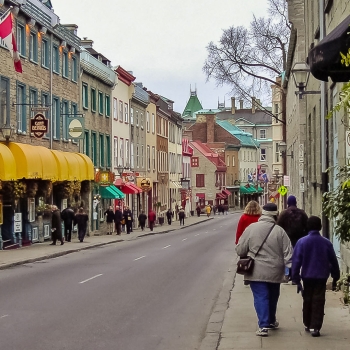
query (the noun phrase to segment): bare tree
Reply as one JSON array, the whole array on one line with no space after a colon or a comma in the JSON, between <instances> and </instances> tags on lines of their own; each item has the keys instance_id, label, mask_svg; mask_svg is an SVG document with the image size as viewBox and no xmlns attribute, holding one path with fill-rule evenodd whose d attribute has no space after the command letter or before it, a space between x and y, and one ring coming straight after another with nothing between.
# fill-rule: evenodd
<instances>
[{"instance_id":1,"label":"bare tree","mask_svg":"<svg viewBox=\"0 0 350 350\"><path fill-rule=\"evenodd\" d=\"M251 100L252 96L258 97L262 100L267 100L271 95L271 84L279 85L276 81L276 77L282 74L286 67L287 58L288 42L291 28L287 16L287 2L284 0L268 0L269 4L268 13L268 17L264 18L254 17L250 24L249 29L241 26L225 29L218 43L210 42L207 47L208 55L203 68L208 80L214 79L218 85L227 85L231 87L231 93L240 98Z\"/></svg>"}]
</instances>

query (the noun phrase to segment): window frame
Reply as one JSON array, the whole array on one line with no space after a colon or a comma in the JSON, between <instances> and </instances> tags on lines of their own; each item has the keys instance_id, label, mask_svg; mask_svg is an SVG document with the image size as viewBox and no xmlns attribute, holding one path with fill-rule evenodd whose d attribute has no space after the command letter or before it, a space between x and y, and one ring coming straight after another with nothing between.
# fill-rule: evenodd
<instances>
[{"instance_id":1,"label":"window frame","mask_svg":"<svg viewBox=\"0 0 350 350\"><path fill-rule=\"evenodd\" d=\"M150 131L150 115L148 110L146 113L146 130L148 134Z\"/></svg>"},{"instance_id":2,"label":"window frame","mask_svg":"<svg viewBox=\"0 0 350 350\"><path fill-rule=\"evenodd\" d=\"M71 79L73 82L77 82L78 80L78 61L75 55L72 55L71 58L72 61L71 66Z\"/></svg>"},{"instance_id":3,"label":"window frame","mask_svg":"<svg viewBox=\"0 0 350 350\"><path fill-rule=\"evenodd\" d=\"M68 51L64 50L63 49L62 56L62 77L68 79L69 79L69 62Z\"/></svg>"},{"instance_id":4,"label":"window frame","mask_svg":"<svg viewBox=\"0 0 350 350\"><path fill-rule=\"evenodd\" d=\"M111 142L110 135L105 135L106 149L106 167L110 168L111 166Z\"/></svg>"},{"instance_id":5,"label":"window frame","mask_svg":"<svg viewBox=\"0 0 350 350\"><path fill-rule=\"evenodd\" d=\"M128 103L124 103L124 123L128 124L129 122L129 116L128 111L129 105Z\"/></svg>"},{"instance_id":6,"label":"window frame","mask_svg":"<svg viewBox=\"0 0 350 350\"><path fill-rule=\"evenodd\" d=\"M20 23L17 23L17 31L16 36L17 42L16 42L19 55L23 57L26 57L26 29L24 25Z\"/></svg>"},{"instance_id":7,"label":"window frame","mask_svg":"<svg viewBox=\"0 0 350 350\"><path fill-rule=\"evenodd\" d=\"M49 41L45 39L42 39L41 44L41 64L43 68L49 69L50 67L50 56L49 58L50 52L49 45Z\"/></svg>"},{"instance_id":8,"label":"window frame","mask_svg":"<svg viewBox=\"0 0 350 350\"><path fill-rule=\"evenodd\" d=\"M30 87L29 90L29 101L30 107L33 107L38 105L38 90L36 88ZM30 115L31 120L33 118L34 118L36 112L31 110ZM34 93L34 101L32 101L32 93Z\"/></svg>"},{"instance_id":9,"label":"window frame","mask_svg":"<svg viewBox=\"0 0 350 350\"><path fill-rule=\"evenodd\" d=\"M118 102L117 98L114 97L113 100L113 119L117 121L118 119Z\"/></svg>"},{"instance_id":10,"label":"window frame","mask_svg":"<svg viewBox=\"0 0 350 350\"><path fill-rule=\"evenodd\" d=\"M266 152L266 148L261 148L260 151L260 160L261 162L264 161L266 162L267 160L266 161L267 157L265 156L267 156Z\"/></svg>"},{"instance_id":11,"label":"window frame","mask_svg":"<svg viewBox=\"0 0 350 350\"><path fill-rule=\"evenodd\" d=\"M99 136L99 166L101 167L105 167L105 135L102 133L100 133Z\"/></svg>"},{"instance_id":12,"label":"window frame","mask_svg":"<svg viewBox=\"0 0 350 350\"><path fill-rule=\"evenodd\" d=\"M199 188L204 188L205 186L205 174L196 174L196 187Z\"/></svg>"},{"instance_id":13,"label":"window frame","mask_svg":"<svg viewBox=\"0 0 350 350\"><path fill-rule=\"evenodd\" d=\"M89 104L88 88L88 84L84 82L82 82L82 105L83 109L88 110Z\"/></svg>"},{"instance_id":14,"label":"window frame","mask_svg":"<svg viewBox=\"0 0 350 350\"><path fill-rule=\"evenodd\" d=\"M52 52L52 64L53 69L52 69L54 73L59 74L60 72L60 55L59 48L57 45L53 45Z\"/></svg>"},{"instance_id":15,"label":"window frame","mask_svg":"<svg viewBox=\"0 0 350 350\"><path fill-rule=\"evenodd\" d=\"M118 108L119 114L118 112L119 116L119 121L122 122L124 121L123 110L123 101L121 100L119 100Z\"/></svg>"},{"instance_id":16,"label":"window frame","mask_svg":"<svg viewBox=\"0 0 350 350\"><path fill-rule=\"evenodd\" d=\"M29 35L29 60L34 63L38 63L38 40L37 35L36 33L31 31Z\"/></svg>"},{"instance_id":17,"label":"window frame","mask_svg":"<svg viewBox=\"0 0 350 350\"><path fill-rule=\"evenodd\" d=\"M260 129L259 132L259 137L260 135L259 139L264 140L266 139L266 129Z\"/></svg>"},{"instance_id":18,"label":"window frame","mask_svg":"<svg viewBox=\"0 0 350 350\"><path fill-rule=\"evenodd\" d=\"M84 142L83 146L84 154L87 154L85 155L90 156L90 134L89 130L85 130L84 133L84 138L83 142Z\"/></svg>"},{"instance_id":19,"label":"window frame","mask_svg":"<svg viewBox=\"0 0 350 350\"><path fill-rule=\"evenodd\" d=\"M104 111L104 93L102 91L98 90L98 111L99 115L103 115Z\"/></svg>"},{"instance_id":20,"label":"window frame","mask_svg":"<svg viewBox=\"0 0 350 350\"><path fill-rule=\"evenodd\" d=\"M111 115L111 111L110 113L111 109L110 96L109 94L105 94L105 116L109 118Z\"/></svg>"},{"instance_id":21,"label":"window frame","mask_svg":"<svg viewBox=\"0 0 350 350\"><path fill-rule=\"evenodd\" d=\"M16 94L17 108L16 113L17 133L25 133L27 132L26 113L26 85L18 81L17 80L16 89ZM21 90L22 94L22 96L20 96L19 90ZM19 127L19 123L20 125L22 127ZM21 98L21 100L18 99Z\"/></svg>"},{"instance_id":22,"label":"window frame","mask_svg":"<svg viewBox=\"0 0 350 350\"><path fill-rule=\"evenodd\" d=\"M199 157L191 157L191 167L199 167Z\"/></svg>"},{"instance_id":23,"label":"window frame","mask_svg":"<svg viewBox=\"0 0 350 350\"><path fill-rule=\"evenodd\" d=\"M94 113L96 113L97 105L96 92L96 88L92 87L91 86L90 93L91 110Z\"/></svg>"},{"instance_id":24,"label":"window frame","mask_svg":"<svg viewBox=\"0 0 350 350\"><path fill-rule=\"evenodd\" d=\"M114 168L117 168L119 164L118 162L119 160L119 141L117 136L114 136L113 147L113 155L114 153L113 160Z\"/></svg>"},{"instance_id":25,"label":"window frame","mask_svg":"<svg viewBox=\"0 0 350 350\"><path fill-rule=\"evenodd\" d=\"M68 134L67 117L69 116L70 112L69 105L69 101L67 100L62 99L61 104L62 102L62 137L66 142L68 139Z\"/></svg>"},{"instance_id":26,"label":"window frame","mask_svg":"<svg viewBox=\"0 0 350 350\"><path fill-rule=\"evenodd\" d=\"M52 136L54 140L60 140L60 120L61 116L60 109L60 98L57 96L53 96L52 101L52 120L50 124L51 124L52 130Z\"/></svg>"},{"instance_id":27,"label":"window frame","mask_svg":"<svg viewBox=\"0 0 350 350\"><path fill-rule=\"evenodd\" d=\"M0 111L1 111L0 115L2 118L2 120L0 120L0 125L9 125L10 123L10 80L0 75L0 88L6 90L6 95L3 100L0 97ZM4 82L4 87L3 85Z\"/></svg>"}]
</instances>

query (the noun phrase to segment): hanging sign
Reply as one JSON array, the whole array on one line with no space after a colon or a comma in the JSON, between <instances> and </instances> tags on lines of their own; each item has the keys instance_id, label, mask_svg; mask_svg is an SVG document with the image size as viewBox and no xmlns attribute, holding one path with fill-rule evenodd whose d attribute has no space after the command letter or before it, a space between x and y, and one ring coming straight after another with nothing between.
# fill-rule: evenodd
<instances>
[{"instance_id":1,"label":"hanging sign","mask_svg":"<svg viewBox=\"0 0 350 350\"><path fill-rule=\"evenodd\" d=\"M278 192L281 193L279 194L283 196L287 194L288 190L285 186L284 187L283 185L279 187Z\"/></svg>"},{"instance_id":2,"label":"hanging sign","mask_svg":"<svg viewBox=\"0 0 350 350\"><path fill-rule=\"evenodd\" d=\"M36 138L41 138L46 134L49 132L49 122L42 113L37 113L34 117L34 118L30 120L30 132L33 133Z\"/></svg>"},{"instance_id":3,"label":"hanging sign","mask_svg":"<svg viewBox=\"0 0 350 350\"><path fill-rule=\"evenodd\" d=\"M68 131L67 129L68 138L75 139L83 139L84 135L85 121L83 117L71 116L67 116L67 125Z\"/></svg>"},{"instance_id":4,"label":"hanging sign","mask_svg":"<svg viewBox=\"0 0 350 350\"><path fill-rule=\"evenodd\" d=\"M150 179L151 178L146 178L138 177L137 180L137 186L141 188L142 190L146 192L151 190L152 188L152 183Z\"/></svg>"}]
</instances>

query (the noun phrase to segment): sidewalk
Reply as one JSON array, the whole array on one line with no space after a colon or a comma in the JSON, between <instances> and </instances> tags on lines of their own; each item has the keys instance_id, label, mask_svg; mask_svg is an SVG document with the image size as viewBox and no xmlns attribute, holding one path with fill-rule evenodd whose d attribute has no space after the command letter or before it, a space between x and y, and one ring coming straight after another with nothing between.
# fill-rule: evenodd
<instances>
[{"instance_id":1,"label":"sidewalk","mask_svg":"<svg viewBox=\"0 0 350 350\"><path fill-rule=\"evenodd\" d=\"M310 334L305 332L302 321L302 299L300 295L296 293L296 286L289 284L281 284L281 295L278 306L277 317L280 323L280 329L269 332L269 336L264 338L256 336L255 332L257 328L257 319L254 307L252 294L249 287L243 285L243 276L237 274L224 317L222 326L217 338L218 340L217 346L210 349L225 350L254 349L305 350L344 350L350 348L350 317L349 308L341 303L340 299L342 294L338 292L327 291L324 325L321 331L321 337L317 338L313 338ZM231 271L234 275L234 264Z\"/></svg>"},{"instance_id":2,"label":"sidewalk","mask_svg":"<svg viewBox=\"0 0 350 350\"><path fill-rule=\"evenodd\" d=\"M114 243L133 240L139 237L170 232L176 230L182 229L191 226L213 219L212 215L209 219L206 215L202 215L199 217L196 216L185 218L185 226L180 226L178 221L173 222L172 225L165 224L161 226L157 225L152 232L147 227L144 232L140 229L136 229L128 235L124 231L120 237L115 234L107 236L104 232L100 235L96 235L85 237L84 243L80 243L78 239L72 239L72 242L66 242L62 247L58 241L56 246L50 245L52 241L47 241L43 243L36 243L30 246L12 250L5 250L0 251L0 270L14 266L32 262L56 257L87 249Z\"/></svg>"}]
</instances>

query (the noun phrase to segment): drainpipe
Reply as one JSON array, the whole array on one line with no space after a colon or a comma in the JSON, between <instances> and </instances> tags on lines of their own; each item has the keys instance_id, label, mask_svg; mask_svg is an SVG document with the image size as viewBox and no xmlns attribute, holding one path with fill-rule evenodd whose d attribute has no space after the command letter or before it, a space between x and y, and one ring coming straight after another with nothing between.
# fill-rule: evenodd
<instances>
[{"instance_id":1,"label":"drainpipe","mask_svg":"<svg viewBox=\"0 0 350 350\"><path fill-rule=\"evenodd\" d=\"M53 117L53 99L52 95L53 91L53 33L51 33L50 53L50 144L49 148L52 149L53 147L53 127L52 123Z\"/></svg>"}]
</instances>

